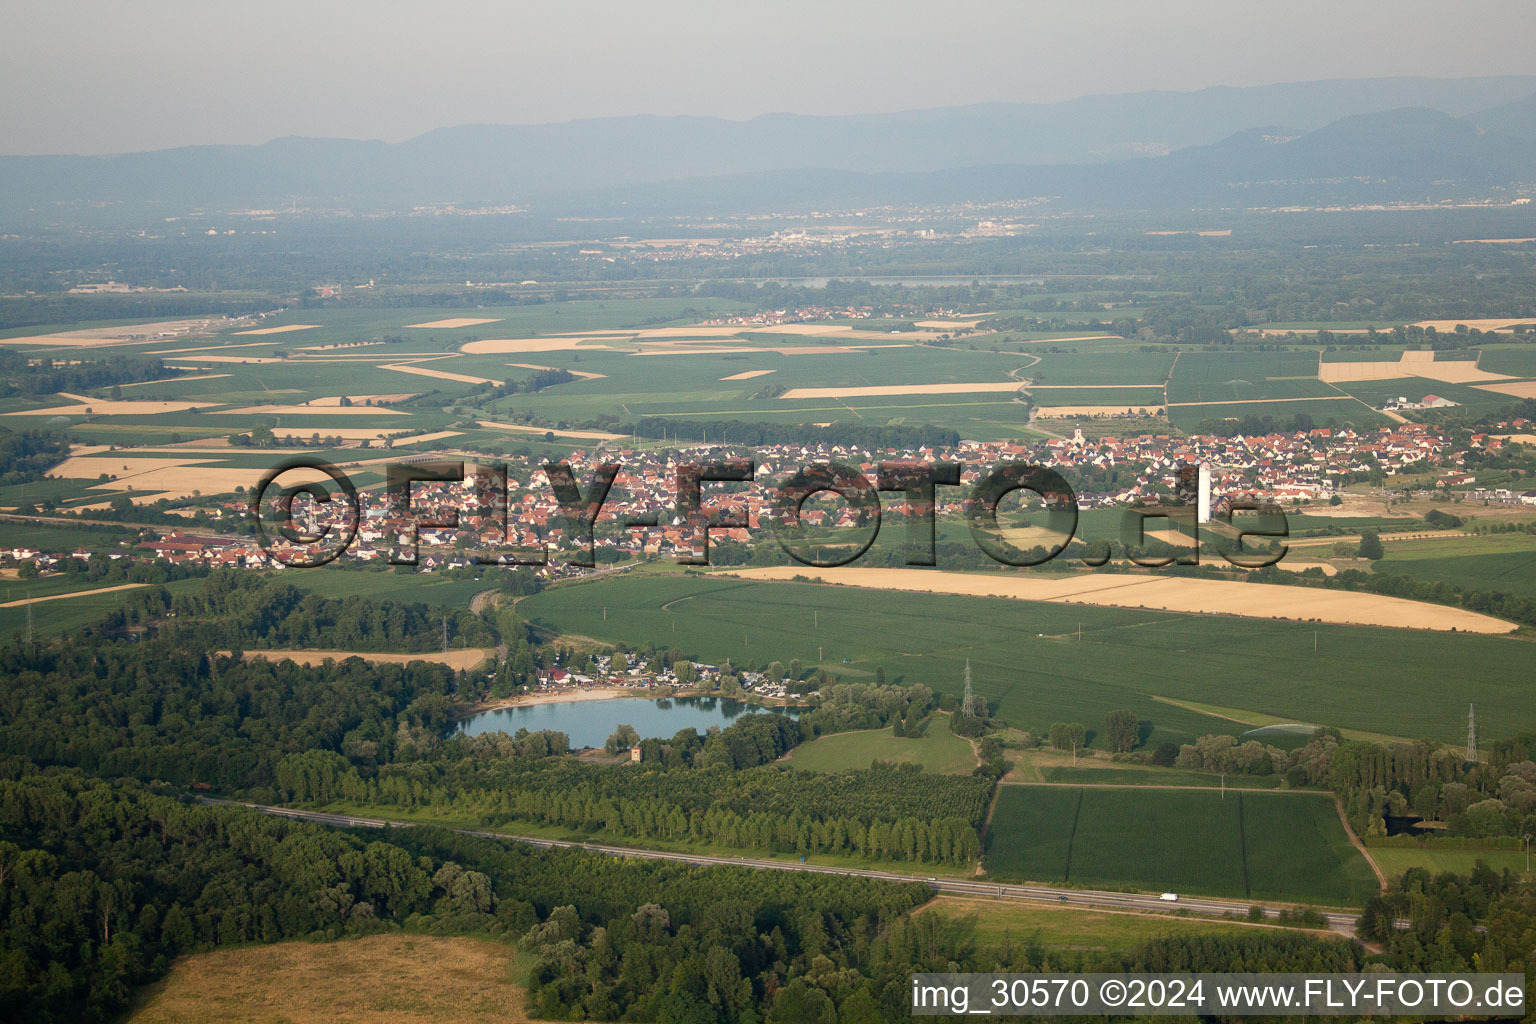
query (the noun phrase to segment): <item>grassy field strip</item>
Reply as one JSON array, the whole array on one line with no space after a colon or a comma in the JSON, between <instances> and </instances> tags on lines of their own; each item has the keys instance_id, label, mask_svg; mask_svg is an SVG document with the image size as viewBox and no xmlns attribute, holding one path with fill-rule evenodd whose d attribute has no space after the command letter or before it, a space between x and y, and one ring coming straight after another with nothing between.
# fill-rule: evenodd
<instances>
[{"instance_id":1,"label":"grassy field strip","mask_svg":"<svg viewBox=\"0 0 1536 1024\"><path fill-rule=\"evenodd\" d=\"M142 583L131 583L110 587L93 589L8 601L0 604L0 608L18 607L37 604L45 602L85 597L141 588L149 585Z\"/></svg>"},{"instance_id":2,"label":"grassy field strip","mask_svg":"<svg viewBox=\"0 0 1536 1024\"><path fill-rule=\"evenodd\" d=\"M1277 725L1293 724L1294 720L1262 713L1230 708L1155 695L1149 695L1153 700L1205 715L1258 728ZM1413 738L1353 729L1340 728L1340 732L1345 738L1386 744L1395 743L1412 743Z\"/></svg>"},{"instance_id":3,"label":"grassy field strip","mask_svg":"<svg viewBox=\"0 0 1536 1024\"><path fill-rule=\"evenodd\" d=\"M916 763L927 772L939 774L967 774L977 766L975 750L969 741L951 732L952 715L939 713L932 717L922 738L897 737L891 727L878 729L830 734L795 747L779 760L795 768L812 771L833 771L868 768L873 760L891 763Z\"/></svg>"},{"instance_id":4,"label":"grassy field strip","mask_svg":"<svg viewBox=\"0 0 1536 1024\"><path fill-rule=\"evenodd\" d=\"M1470 873L1481 860L1496 871L1509 870L1525 874L1527 862L1524 852L1515 850L1439 850L1432 847L1421 849L1368 846L1371 855L1388 877L1396 877L1413 867L1425 868L1434 874L1446 872Z\"/></svg>"},{"instance_id":5,"label":"grassy field strip","mask_svg":"<svg viewBox=\"0 0 1536 1024\"><path fill-rule=\"evenodd\" d=\"M1257 922L1208 922L1159 913L1105 908L1088 910L1076 907L1063 909L1044 904L1037 906L1010 905L1010 901L964 896L941 895L915 912L936 912L959 927L973 929L977 941L1001 944L1011 942L1069 949L1128 950L1150 939L1182 935L1234 935L1252 927L1296 931L1283 925ZM1309 930L1305 934L1322 937L1335 936L1334 932Z\"/></svg>"}]
</instances>

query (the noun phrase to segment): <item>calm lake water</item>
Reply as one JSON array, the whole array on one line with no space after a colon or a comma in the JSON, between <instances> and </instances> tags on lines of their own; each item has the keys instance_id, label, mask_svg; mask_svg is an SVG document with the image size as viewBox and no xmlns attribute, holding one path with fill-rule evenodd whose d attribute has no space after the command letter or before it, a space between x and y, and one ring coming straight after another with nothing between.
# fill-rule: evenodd
<instances>
[{"instance_id":1,"label":"calm lake water","mask_svg":"<svg viewBox=\"0 0 1536 1024\"><path fill-rule=\"evenodd\" d=\"M512 735L521 727L531 731L554 730L566 733L572 748L601 747L620 724L632 725L642 738L669 738L683 728L693 728L702 734L710 726L726 727L744 713L798 714L794 708L763 708L727 698L709 697L679 697L667 699L622 698L523 705L481 712L460 722L457 730L471 735L500 730Z\"/></svg>"}]
</instances>

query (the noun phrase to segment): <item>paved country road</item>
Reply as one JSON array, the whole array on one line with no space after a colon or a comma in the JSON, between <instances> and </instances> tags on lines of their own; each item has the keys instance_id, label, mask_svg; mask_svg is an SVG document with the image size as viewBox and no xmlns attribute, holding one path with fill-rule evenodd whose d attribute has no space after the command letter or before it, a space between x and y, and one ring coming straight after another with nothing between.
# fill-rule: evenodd
<instances>
[{"instance_id":1,"label":"paved country road","mask_svg":"<svg viewBox=\"0 0 1536 1024\"><path fill-rule=\"evenodd\" d=\"M616 856L667 860L698 865L721 865L773 870L789 870L927 884L938 893L1133 911L1178 911L1214 917L1234 916L1245 919L1252 903L1181 895L1177 902L1165 901L1154 895L1005 884L966 879L913 875L788 861L713 856L575 842L466 829L448 829L457 833L550 848L555 847L579 849ZM414 827L412 823L247 803L199 796L194 798L198 803L246 807L263 813L339 827L360 828ZM1331 930L1353 937L1358 914L1322 912ZM1266 906L1265 916L1277 919L1280 910Z\"/></svg>"}]
</instances>

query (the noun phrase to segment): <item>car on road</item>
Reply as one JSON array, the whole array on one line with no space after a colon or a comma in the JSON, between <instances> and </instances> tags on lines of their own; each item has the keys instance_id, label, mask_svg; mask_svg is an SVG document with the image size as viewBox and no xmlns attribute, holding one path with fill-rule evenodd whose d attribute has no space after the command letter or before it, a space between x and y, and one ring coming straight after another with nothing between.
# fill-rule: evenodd
<instances>
[{"instance_id":1,"label":"car on road","mask_svg":"<svg viewBox=\"0 0 1536 1024\"><path fill-rule=\"evenodd\" d=\"M1173 892L1164 892L1159 897L1160 901L1171 902L1177 902L1179 898L1178 894Z\"/></svg>"}]
</instances>

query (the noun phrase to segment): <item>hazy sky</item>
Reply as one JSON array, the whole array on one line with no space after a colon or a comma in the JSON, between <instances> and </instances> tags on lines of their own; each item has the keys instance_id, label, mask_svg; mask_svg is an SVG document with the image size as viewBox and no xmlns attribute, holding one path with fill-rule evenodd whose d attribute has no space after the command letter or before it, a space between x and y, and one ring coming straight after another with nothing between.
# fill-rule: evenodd
<instances>
[{"instance_id":1,"label":"hazy sky","mask_svg":"<svg viewBox=\"0 0 1536 1024\"><path fill-rule=\"evenodd\" d=\"M550 121L638 113L715 115L734 119L781 111L824 114L888 111L989 101L1052 101L1096 93L1408 74L1448 77L1527 72L1536 65L1536 5L1526 0L1372 0L839 0L439 0L413 4L386 0L42 0L8 3L0 36L0 153L115 152L202 143L251 143L291 134L399 140L443 125Z\"/></svg>"}]
</instances>

